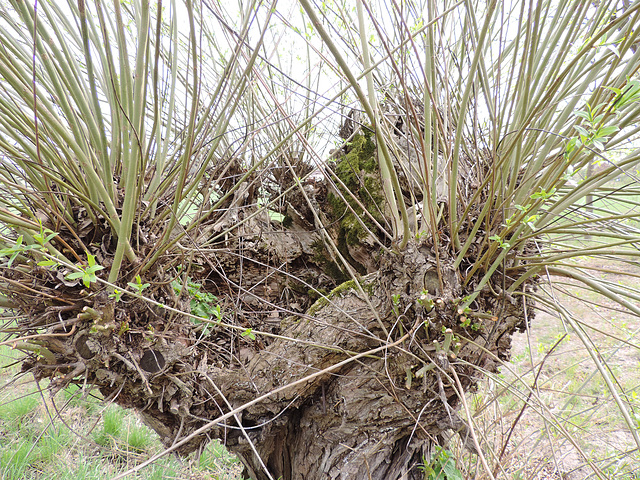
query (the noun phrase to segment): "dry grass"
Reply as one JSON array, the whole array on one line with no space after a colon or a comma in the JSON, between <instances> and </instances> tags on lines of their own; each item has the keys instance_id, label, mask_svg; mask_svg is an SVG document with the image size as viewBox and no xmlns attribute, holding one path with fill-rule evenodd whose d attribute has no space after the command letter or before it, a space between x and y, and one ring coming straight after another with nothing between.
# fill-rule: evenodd
<instances>
[{"instance_id":1,"label":"dry grass","mask_svg":"<svg viewBox=\"0 0 640 480\"><path fill-rule=\"evenodd\" d=\"M614 399L593 362L586 346L567 322L557 316L539 311L527 334L516 335L513 340L513 358L508 368L503 366L501 375L481 387L474 397L477 413L478 431L484 435L487 448L492 451L495 464L501 465L493 471L497 478L511 479L545 480L547 479L581 480L586 478L598 478L590 464L598 467L602 478L633 479L640 473L640 457L631 433ZM640 351L637 338L640 331L640 319L618 309L620 308L608 299L576 287L577 286L558 277L543 288L549 298L555 297L580 324L595 346L599 358L604 362L618 387L618 391L637 424L640 426ZM611 272L602 272L603 279L629 284L631 278L618 272L640 273L640 268L635 270L624 264L610 264ZM601 268L592 259L580 259L585 266ZM640 287L640 278L629 286ZM504 451L499 462L495 462L504 447Z\"/></svg>"}]
</instances>

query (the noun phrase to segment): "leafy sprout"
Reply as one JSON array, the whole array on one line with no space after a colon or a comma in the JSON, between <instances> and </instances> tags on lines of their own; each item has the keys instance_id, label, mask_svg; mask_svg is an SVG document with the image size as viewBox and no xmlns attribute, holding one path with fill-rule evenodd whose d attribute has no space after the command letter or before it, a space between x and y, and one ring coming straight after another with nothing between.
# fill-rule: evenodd
<instances>
[{"instance_id":1,"label":"leafy sprout","mask_svg":"<svg viewBox=\"0 0 640 480\"><path fill-rule=\"evenodd\" d=\"M78 271L69 273L65 275L65 279L70 280L82 279L82 283L83 283L85 287L90 288L91 284L97 282L98 280L96 273L97 272L106 268L96 263L95 256L87 253L87 262L86 266L80 265L75 266L80 270Z\"/></svg>"}]
</instances>

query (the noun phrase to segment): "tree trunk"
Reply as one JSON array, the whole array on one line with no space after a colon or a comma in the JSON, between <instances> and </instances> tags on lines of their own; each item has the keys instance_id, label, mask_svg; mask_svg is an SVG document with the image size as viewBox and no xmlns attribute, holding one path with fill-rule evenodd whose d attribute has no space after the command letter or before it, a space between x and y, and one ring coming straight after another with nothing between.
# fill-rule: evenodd
<instances>
[{"instance_id":1,"label":"tree trunk","mask_svg":"<svg viewBox=\"0 0 640 480\"><path fill-rule=\"evenodd\" d=\"M260 427L247 431L273 477L286 479L423 478L418 466L429 458L430 446L447 430L468 432L457 414L459 397L455 376L466 391L478 379L478 372L466 365L478 365L495 372L495 360L508 358L510 333L523 325L522 305L512 299L487 296L483 300L503 309L499 319L489 319L471 343L468 332L461 331L457 306L461 291L455 272L449 268L442 272L446 282L444 291L435 291L433 310L415 301L422 296L424 301L425 279L433 273L434 260L427 245L411 245L404 253L385 256L377 273L365 277L361 284L389 332L389 338L385 336L365 299L353 288L330 296L332 301L310 318L302 318L281 332L286 337L312 341L325 347L318 347L277 340L250 360L244 385L233 389L229 378L219 385L235 408L259 395L313 374L349 357L340 351L360 352L385 345L385 337L394 345L279 393L276 397L245 410L242 415L243 425ZM238 431L227 435L229 448L241 457L255 479L269 478L261 471L258 459ZM454 330L459 338L447 349L442 331L448 328ZM214 372L209 372L212 379L221 378ZM420 368L428 370L418 379Z\"/></svg>"},{"instance_id":2,"label":"tree trunk","mask_svg":"<svg viewBox=\"0 0 640 480\"><path fill-rule=\"evenodd\" d=\"M211 238L235 224L232 234L218 240L215 249L198 252L182 264L181 283L191 282L217 297L217 306L201 301L210 311L219 306L219 315L206 324L179 313L189 310L190 300L177 295L169 256L147 273L156 286L142 293L157 304L126 296L119 300L105 291L85 291L80 284L64 283L49 270L4 272L15 286L13 299L26 316L21 322L22 334L38 334L43 355L28 355L22 366L38 379L51 378L52 393L72 382L95 384L106 398L138 412L143 420L159 434L163 444L185 455L213 437L221 439L243 462L252 478L315 479L370 479L424 478L418 466L429 460L431 446L457 431L472 451L478 451L458 413L460 397L488 371L496 371L499 361L509 358L511 334L533 315L522 299L506 293L521 268L507 257L504 268L510 268L509 275L498 270L467 311L461 308L464 298L476 289L483 272L464 278L482 252L476 243L470 247L467 259L454 269L446 229L441 229L437 241L425 235L398 252L389 244L381 253L380 244L369 240L376 224L368 222L369 232L349 230L357 203L350 207L320 179L308 179L304 185L305 197L299 192L286 198L281 225L253 207L257 194L242 188L228 201L224 215L207 221L193 237ZM354 170L354 156L347 157L355 177L342 165L345 183L360 181L372 188L365 158ZM343 281L347 276L334 250L326 245L330 238L338 245L338 251L360 275L358 281ZM94 253L105 263L114 246L106 238ZM31 297L35 278L40 287L38 301ZM280 180L285 187L293 181L283 169ZM141 259L153 246L151 241L139 251ZM381 208L371 216L382 223ZM74 237L66 235L67 244L74 246ZM464 227L458 236L465 243ZM519 290L527 293L527 282Z\"/></svg>"}]
</instances>

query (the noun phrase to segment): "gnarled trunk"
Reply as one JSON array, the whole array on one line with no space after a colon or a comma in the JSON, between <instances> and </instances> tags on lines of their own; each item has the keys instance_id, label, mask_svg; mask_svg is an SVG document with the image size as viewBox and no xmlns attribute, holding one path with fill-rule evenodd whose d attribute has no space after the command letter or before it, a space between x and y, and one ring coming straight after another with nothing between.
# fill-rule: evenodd
<instances>
[{"instance_id":1,"label":"gnarled trunk","mask_svg":"<svg viewBox=\"0 0 640 480\"><path fill-rule=\"evenodd\" d=\"M215 436L241 458L252 477L294 479L421 478L420 464L430 457L430 447L452 431L462 435L471 450L477 449L459 412L460 398L487 371L495 371L498 360L509 358L510 336L531 315L521 298L506 293L521 268L507 257L503 267L511 273L497 272L468 309L462 308L466 296L477 290L482 271L466 276L481 251L472 244L467 259L455 268L445 227L440 228L437 240L426 234L401 251L372 238L382 207L363 223L369 230L349 230L366 199L352 203L318 179L308 179L303 186L305 197L298 192L287 197L281 224L255 208L255 192L241 188L228 201L226 213L204 223L198 235L209 238L242 220L210 250L198 249L182 267L181 281L166 273L174 256L160 262L149 272L156 286L142 293L157 304L127 296L120 299L101 290L78 293L81 287L71 282L62 286L50 270L4 272L15 286L14 299L26 315L21 324L24 335L37 334L45 355L31 355L23 364L39 378L52 377L53 392L71 382L95 384L105 397L135 410L159 435L165 445L185 455ZM352 192L359 181L375 189L368 159L348 154L338 168ZM189 299L177 294L181 289L194 288L216 296L216 306L200 294L194 313L210 313L210 322L194 321L182 313L189 310ZM358 280L345 281L338 253L360 274ZM104 240L94 253L107 262L114 243ZM35 276L40 286L38 301L25 297ZM338 246L337 252L327 245L331 239ZM283 170L281 181L292 183ZM458 235L465 242L464 227Z\"/></svg>"},{"instance_id":2,"label":"gnarled trunk","mask_svg":"<svg viewBox=\"0 0 640 480\"><path fill-rule=\"evenodd\" d=\"M354 285L330 295L331 301L309 317L299 317L281 332L283 336L307 343L297 343L287 339L278 339L251 359L245 371L232 376L224 372L209 371L209 376L227 396L232 406L237 407L257 396L289 384L295 384L271 398L244 410L241 416L247 434L274 478L374 478L419 478L423 473L417 468L429 455L430 447L444 432L452 430L467 435L468 431L457 413L459 400L458 382L465 392L479 377L471 364L494 370L494 359L509 357L509 335L523 324L522 304L511 299L490 295L480 300L503 310L499 318L485 320L472 342L467 332L461 332L458 309L462 291L453 268L444 269L445 289L434 292L432 310L425 300L425 284L434 274L435 260L427 244L414 244L401 254L389 254L383 258L379 271L362 279L361 286L374 310ZM258 458L241 432L229 430L226 434L228 447L242 458L254 478L268 478L261 470ZM344 363L357 352L376 352ZM446 335L452 335L451 344L446 346ZM386 334L372 311L377 312ZM295 382L314 375L311 379L302 383ZM470 437L466 442L474 448Z\"/></svg>"}]
</instances>

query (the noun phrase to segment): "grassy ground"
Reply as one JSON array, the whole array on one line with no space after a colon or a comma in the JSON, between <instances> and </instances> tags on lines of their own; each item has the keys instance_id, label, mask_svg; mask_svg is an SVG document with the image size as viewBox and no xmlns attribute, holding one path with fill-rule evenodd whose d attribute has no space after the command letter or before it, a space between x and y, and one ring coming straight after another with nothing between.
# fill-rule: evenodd
<instances>
[{"instance_id":1,"label":"grassy ground","mask_svg":"<svg viewBox=\"0 0 640 480\"><path fill-rule=\"evenodd\" d=\"M514 337L512 363L491 381L481 386L473 398L479 432L483 435L489 458L501 458L493 473L499 478L514 480L580 480L598 478L588 464L597 464L603 478L621 480L640 479L640 455L629 427L623 417L616 401L593 360L589 350L605 365L607 374L617 387L620 400L629 412L635 429L640 429L640 350L637 346L640 327L638 319L617 310L612 302L591 292L585 292L566 280L553 277L552 284L545 287L548 298L555 297L579 323L573 326L564 319L548 313L538 313L528 333ZM607 280L629 284L629 278L615 273L631 268L624 264L608 265L613 271L600 273ZM576 326L581 329L593 343L587 346L579 337ZM585 265L601 267L589 259L580 259ZM636 278L634 288L640 288L640 278Z\"/></svg>"},{"instance_id":2,"label":"grassy ground","mask_svg":"<svg viewBox=\"0 0 640 480\"><path fill-rule=\"evenodd\" d=\"M26 377L14 382L19 366L2 369L0 376L0 478L7 480L39 479L94 480L108 479L147 459L163 449L155 433L140 423L134 414L114 405L105 406L101 400L77 387L69 388L51 400L46 391L40 392L35 384ZM210 443L204 451L181 460L169 455L131 478L150 480L170 479L193 480L215 479L224 480L240 479L240 463L216 441ZM18 354L6 347L0 347L0 365L9 365Z\"/></svg>"},{"instance_id":3,"label":"grassy ground","mask_svg":"<svg viewBox=\"0 0 640 480\"><path fill-rule=\"evenodd\" d=\"M475 422L490 464L495 465L494 477L511 480L582 480L595 477L588 463L596 462L604 478L627 480L640 478L640 458L629 427L624 421L615 400L589 354L589 348L604 362L637 429L640 425L640 349L635 347L640 330L638 319L616 310L613 303L592 293L580 290L565 280L556 278L544 288L549 298L555 297L565 306L594 344L587 348L573 327L564 320L548 313L538 313L528 333L514 337L512 363L491 380L484 382L470 399ZM154 433L139 422L135 415L114 405L104 406L102 402L76 387L59 394L53 403L46 392L41 394L26 376L13 383L19 366L9 366L0 373L0 479L107 479L143 461L162 448ZM240 463L217 442L211 442L203 453L182 460L169 456L141 472L136 479L240 479ZM439 480L470 478L481 480L489 477L481 472L477 458L466 453L456 442L449 446L463 475ZM629 282L629 277L622 278L618 273L629 266L617 263L609 272L600 273L607 280ZM19 353L0 346L0 365L10 365ZM587 265L601 268L588 259L581 259ZM640 289L640 276L632 286Z\"/></svg>"}]
</instances>

